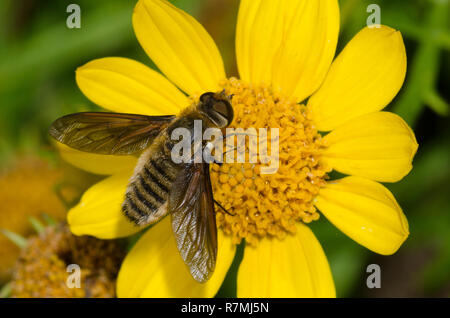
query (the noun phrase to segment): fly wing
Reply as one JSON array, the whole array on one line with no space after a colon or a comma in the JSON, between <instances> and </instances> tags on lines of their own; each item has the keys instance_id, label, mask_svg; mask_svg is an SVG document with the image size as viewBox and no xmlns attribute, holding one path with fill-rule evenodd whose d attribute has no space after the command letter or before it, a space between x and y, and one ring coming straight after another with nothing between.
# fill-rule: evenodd
<instances>
[{"instance_id":1,"label":"fly wing","mask_svg":"<svg viewBox=\"0 0 450 318\"><path fill-rule=\"evenodd\" d=\"M148 147L156 137L176 116L149 116L129 114L101 112L83 112L64 116L56 120L51 126L49 131L50 135L60 142L78 150L99 154L112 155L126 155L136 153L141 151Z\"/></svg>"},{"instance_id":2,"label":"fly wing","mask_svg":"<svg viewBox=\"0 0 450 318\"><path fill-rule=\"evenodd\" d=\"M191 273L195 280L202 283L207 281L214 271L216 262L217 252L217 232L212 189L210 180L209 169L209 165L205 163L188 163L179 173L172 187L169 197L169 203L168 210L172 218L172 225L178 248L184 261L189 268Z\"/></svg>"}]
</instances>

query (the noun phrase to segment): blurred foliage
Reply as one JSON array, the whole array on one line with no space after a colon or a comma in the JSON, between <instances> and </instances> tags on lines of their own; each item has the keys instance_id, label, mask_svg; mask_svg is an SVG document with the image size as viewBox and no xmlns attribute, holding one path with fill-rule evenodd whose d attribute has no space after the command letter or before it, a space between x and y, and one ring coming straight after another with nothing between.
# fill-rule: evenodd
<instances>
[{"instance_id":1,"label":"blurred foliage","mask_svg":"<svg viewBox=\"0 0 450 318\"><path fill-rule=\"evenodd\" d=\"M450 75L450 39L449 20L450 5L448 0L340 0L341 12L341 32L338 51L365 25L368 17L367 6L375 2L381 9L381 23L399 29L404 37L408 56L408 72L404 87L388 109L401 115L414 129L420 146L412 172L399 183L389 185L408 217L411 235L397 254L389 257L378 256L358 245L335 229L325 218L311 225L325 249L335 278L338 296L450 296L450 246L449 151L450 130L448 124ZM74 69L95 58L110 56L122 56L136 59L154 67L140 47L133 33L131 22L131 16L136 0L76 0L82 9L82 29L67 29L66 24L66 6L74 1L0 0L0 163L6 167L18 154L31 153L50 158L57 158L48 140L47 128L54 119L64 114L96 108L81 93L75 85ZM229 75L237 75L234 54L234 34L238 0L173 0L172 2L199 19L216 40L223 55ZM370 291L365 286L366 268L369 263L381 264L382 272L405 273L393 276L382 286L400 286L389 290ZM235 278L242 252L231 269L219 296L234 296L236 287Z\"/></svg>"}]
</instances>

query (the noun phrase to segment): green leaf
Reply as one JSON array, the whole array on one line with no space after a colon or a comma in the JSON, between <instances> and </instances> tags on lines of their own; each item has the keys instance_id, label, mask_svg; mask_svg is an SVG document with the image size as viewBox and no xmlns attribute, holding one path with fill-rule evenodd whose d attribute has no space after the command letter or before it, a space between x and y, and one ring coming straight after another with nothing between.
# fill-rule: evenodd
<instances>
[{"instance_id":1,"label":"green leaf","mask_svg":"<svg viewBox=\"0 0 450 318\"><path fill-rule=\"evenodd\" d=\"M429 10L426 15L424 29L434 31L426 33L420 40L419 47L412 60L409 73L406 80L405 88L398 101L393 108L394 112L403 117L408 124L413 127L418 119L426 103L429 93L435 91L436 80L440 67L440 49L434 39L433 34L442 30L446 30L448 11L448 1L431 1ZM438 103L438 109L442 108L442 103Z\"/></svg>"},{"instance_id":2,"label":"green leaf","mask_svg":"<svg viewBox=\"0 0 450 318\"><path fill-rule=\"evenodd\" d=\"M27 239L11 231L4 229L0 229L0 233L1 233L17 246L22 249L22 248L26 247L27 243Z\"/></svg>"},{"instance_id":3,"label":"green leaf","mask_svg":"<svg viewBox=\"0 0 450 318\"><path fill-rule=\"evenodd\" d=\"M55 219L49 215L45 213L44 214L43 212L42 217L47 224L47 225L52 226L56 225L57 223Z\"/></svg>"},{"instance_id":4,"label":"green leaf","mask_svg":"<svg viewBox=\"0 0 450 318\"><path fill-rule=\"evenodd\" d=\"M35 231L39 234L43 233L45 229L45 227L39 220L32 216L31 216L28 218L31 225Z\"/></svg>"},{"instance_id":5,"label":"green leaf","mask_svg":"<svg viewBox=\"0 0 450 318\"><path fill-rule=\"evenodd\" d=\"M9 283L7 284L5 284L0 290L0 298L6 298L10 297L11 293L11 284Z\"/></svg>"},{"instance_id":6,"label":"green leaf","mask_svg":"<svg viewBox=\"0 0 450 318\"><path fill-rule=\"evenodd\" d=\"M439 115L443 116L447 116L449 112L449 105L436 91L432 90L427 92L424 96L425 102L429 107Z\"/></svg>"},{"instance_id":7,"label":"green leaf","mask_svg":"<svg viewBox=\"0 0 450 318\"><path fill-rule=\"evenodd\" d=\"M9 89L14 85L28 81L32 81L51 74L66 67L78 64L96 54L106 53L127 43L132 43L137 40L133 36L131 19L134 3L126 1L115 2L108 5L104 5L93 11L83 12L82 25L80 29L69 29L60 22L30 34L24 42L19 42L9 47L7 53L0 56L0 87L2 91Z\"/></svg>"}]
</instances>

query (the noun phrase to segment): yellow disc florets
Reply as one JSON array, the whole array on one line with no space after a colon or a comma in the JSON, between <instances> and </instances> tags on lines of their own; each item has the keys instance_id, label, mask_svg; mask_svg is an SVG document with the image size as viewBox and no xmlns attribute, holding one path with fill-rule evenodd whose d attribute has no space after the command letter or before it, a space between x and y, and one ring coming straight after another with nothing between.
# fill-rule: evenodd
<instances>
[{"instance_id":1,"label":"yellow disc florets","mask_svg":"<svg viewBox=\"0 0 450 318\"><path fill-rule=\"evenodd\" d=\"M237 245L243 238L252 245L256 245L258 239L268 235L283 239L287 233L295 233L295 222L300 221L307 223L320 218L313 204L313 200L326 179L329 169L321 164L319 160L321 149L323 145L322 139L309 118L306 107L276 93L268 86L252 86L232 77L222 84L228 94L233 94L232 102L235 115L230 128L279 128L279 167L275 174L262 174L261 169L266 165L259 163L225 163L221 166L212 164L211 175L214 197L230 214L217 209L217 222L226 234L232 235L234 241Z\"/></svg>"},{"instance_id":2,"label":"yellow disc florets","mask_svg":"<svg viewBox=\"0 0 450 318\"><path fill-rule=\"evenodd\" d=\"M29 239L27 245L22 251L13 269L13 277L11 283L11 296L21 298L85 298L104 298L115 297L115 290L116 278L122 261L125 255L125 248L117 241L109 240L101 240L87 236L74 236L66 225L59 225L46 228L44 232ZM70 274L76 271L68 269L71 264L79 265L80 272L80 286L72 286L68 284Z\"/></svg>"}]
</instances>

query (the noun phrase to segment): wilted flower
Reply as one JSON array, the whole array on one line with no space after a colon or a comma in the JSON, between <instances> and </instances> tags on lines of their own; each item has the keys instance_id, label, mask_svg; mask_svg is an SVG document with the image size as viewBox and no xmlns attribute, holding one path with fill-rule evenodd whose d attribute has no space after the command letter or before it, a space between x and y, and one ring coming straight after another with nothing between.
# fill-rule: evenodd
<instances>
[{"instance_id":1,"label":"wilted flower","mask_svg":"<svg viewBox=\"0 0 450 318\"><path fill-rule=\"evenodd\" d=\"M40 216L44 213L58 220L63 220L66 215L66 207L55 189L62 179L63 173L60 169L51 167L47 162L37 158L22 158L16 160L15 165L9 168L4 168L0 176L0 201L2 204L0 208L0 229L7 229L23 236L26 236L32 233L32 228L29 222L29 217L36 217ZM0 281L6 281L10 274L10 270L19 254L19 248L16 246L4 236L0 234ZM73 194L66 193L71 197Z\"/></svg>"},{"instance_id":2,"label":"wilted flower","mask_svg":"<svg viewBox=\"0 0 450 318\"><path fill-rule=\"evenodd\" d=\"M66 225L48 226L40 235L30 238L21 253L13 269L13 277L11 283L11 296L16 297L49 298L47 297L70 298L97 297L106 298L115 296L115 283L120 264L125 254L123 246L118 241L107 241L85 236L78 237L73 235ZM69 281L69 276L74 270L67 267L72 264L79 266L80 272L80 289L75 285L73 281Z\"/></svg>"}]
</instances>

